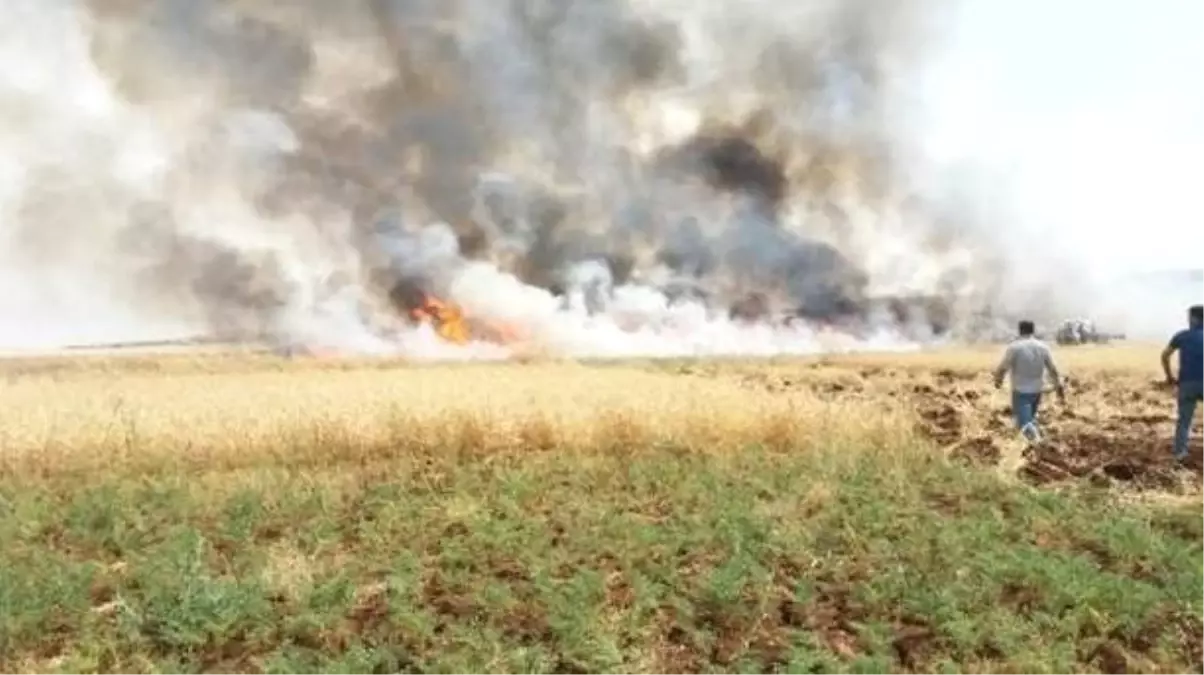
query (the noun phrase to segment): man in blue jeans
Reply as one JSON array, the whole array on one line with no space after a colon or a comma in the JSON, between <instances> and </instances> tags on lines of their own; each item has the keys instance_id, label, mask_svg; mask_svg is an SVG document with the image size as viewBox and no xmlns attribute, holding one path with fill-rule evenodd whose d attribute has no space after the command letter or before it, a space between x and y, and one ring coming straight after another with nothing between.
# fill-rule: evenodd
<instances>
[{"instance_id":1,"label":"man in blue jeans","mask_svg":"<svg viewBox=\"0 0 1204 675\"><path fill-rule=\"evenodd\" d=\"M1168 384L1177 386L1177 422L1173 450L1176 460L1181 462L1187 459L1190 428L1196 407L1204 394L1204 305L1193 305L1188 312L1188 328L1177 332L1171 339L1161 354L1161 364ZM1177 379L1171 370L1170 359L1176 350L1179 354L1179 370Z\"/></svg>"},{"instance_id":2,"label":"man in blue jeans","mask_svg":"<svg viewBox=\"0 0 1204 675\"><path fill-rule=\"evenodd\" d=\"M994 371L994 384L997 389L1001 387L1005 376L1010 374L1012 393L1012 409L1017 427L1029 442L1040 442L1041 436L1036 418L1044 388L1044 375L1048 372L1059 400L1064 400L1065 394L1061 379L1053 360L1050 347L1035 337L1035 328L1032 321L1024 320L1018 323L1019 337L1008 345L998 366Z\"/></svg>"}]
</instances>

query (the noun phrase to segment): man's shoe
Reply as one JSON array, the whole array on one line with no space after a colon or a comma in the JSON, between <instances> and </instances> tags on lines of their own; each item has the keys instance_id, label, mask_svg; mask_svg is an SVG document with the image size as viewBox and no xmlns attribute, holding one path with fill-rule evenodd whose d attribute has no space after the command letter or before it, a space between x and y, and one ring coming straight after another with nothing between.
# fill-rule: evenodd
<instances>
[{"instance_id":1,"label":"man's shoe","mask_svg":"<svg viewBox=\"0 0 1204 675\"><path fill-rule=\"evenodd\" d=\"M1038 427L1034 423L1030 423L1021 429L1021 435L1031 444L1040 444L1042 441L1042 435Z\"/></svg>"}]
</instances>

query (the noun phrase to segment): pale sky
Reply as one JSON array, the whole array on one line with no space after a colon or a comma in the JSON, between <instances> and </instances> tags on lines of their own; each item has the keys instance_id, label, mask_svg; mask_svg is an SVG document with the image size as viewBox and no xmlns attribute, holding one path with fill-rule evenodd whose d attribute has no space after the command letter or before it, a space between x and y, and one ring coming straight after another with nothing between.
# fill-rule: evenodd
<instances>
[{"instance_id":1,"label":"pale sky","mask_svg":"<svg viewBox=\"0 0 1204 675\"><path fill-rule=\"evenodd\" d=\"M1096 269L1121 272L1204 266L1204 213L1200 193L1204 183L1204 0L962 0L962 10L952 24L944 60L932 72L924 94L932 114L928 147L933 156L951 161L971 159L1004 170L1013 182L1024 226L1030 230L1058 228L1057 243Z\"/></svg>"}]
</instances>

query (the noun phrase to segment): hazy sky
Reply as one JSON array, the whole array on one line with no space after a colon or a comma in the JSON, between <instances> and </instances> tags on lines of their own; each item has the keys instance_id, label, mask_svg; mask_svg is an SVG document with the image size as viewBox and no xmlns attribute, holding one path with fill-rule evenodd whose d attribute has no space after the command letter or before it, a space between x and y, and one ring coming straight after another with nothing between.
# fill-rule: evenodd
<instances>
[{"instance_id":1,"label":"hazy sky","mask_svg":"<svg viewBox=\"0 0 1204 675\"><path fill-rule=\"evenodd\" d=\"M1058 228L1056 242L1101 273L1204 266L1204 211L1199 193L1204 177L1204 0L964 0L950 32L945 58L932 72L925 91L933 113L928 147L934 155L948 160L969 159L986 161L1014 182L1024 226L1035 231Z\"/></svg>"}]
</instances>

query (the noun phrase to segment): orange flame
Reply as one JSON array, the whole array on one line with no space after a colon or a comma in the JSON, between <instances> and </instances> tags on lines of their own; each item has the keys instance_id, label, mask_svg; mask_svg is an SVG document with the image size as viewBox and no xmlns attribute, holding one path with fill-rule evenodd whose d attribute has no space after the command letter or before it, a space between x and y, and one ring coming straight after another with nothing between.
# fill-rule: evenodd
<instances>
[{"instance_id":1,"label":"orange flame","mask_svg":"<svg viewBox=\"0 0 1204 675\"><path fill-rule=\"evenodd\" d=\"M469 331L461 309L455 304L443 301L430 295L424 295L421 304L411 311L411 316L420 323L431 323L437 334L444 339L457 344L466 344L469 340Z\"/></svg>"},{"instance_id":2,"label":"orange flame","mask_svg":"<svg viewBox=\"0 0 1204 675\"><path fill-rule=\"evenodd\" d=\"M428 294L424 294L421 303L410 312L412 318L417 322L431 324L437 334L444 339L455 344L466 344L474 336L483 339L508 344L520 341L523 335L516 328L500 322L466 318L461 308L454 303L437 298Z\"/></svg>"}]
</instances>

